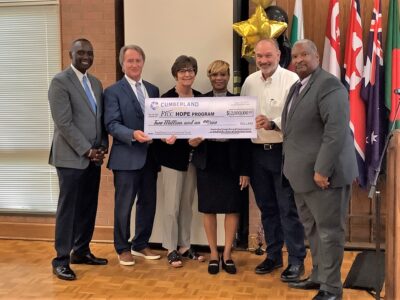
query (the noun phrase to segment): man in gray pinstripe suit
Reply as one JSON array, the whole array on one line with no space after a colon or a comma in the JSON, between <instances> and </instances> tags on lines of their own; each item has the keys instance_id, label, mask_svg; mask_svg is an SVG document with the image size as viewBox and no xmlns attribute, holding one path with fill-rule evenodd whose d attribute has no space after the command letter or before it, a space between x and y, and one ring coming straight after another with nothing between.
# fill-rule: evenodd
<instances>
[{"instance_id":1,"label":"man in gray pinstripe suit","mask_svg":"<svg viewBox=\"0 0 400 300\"><path fill-rule=\"evenodd\" d=\"M77 264L106 265L108 260L95 257L91 252L89 246L93 234L97 209L101 167L105 153L108 151L108 140L102 120L103 111L102 86L98 79L87 73L93 62L93 47L87 39L78 39L73 42L70 50L71 66L55 76L50 85L48 95L50 107L54 123L54 135L49 159L49 163L56 167L59 180L60 191L56 217L55 240L55 248L58 255L52 260L53 272L59 279L68 280L75 280L77 275L69 268L69 263Z\"/></svg>"},{"instance_id":2,"label":"man in gray pinstripe suit","mask_svg":"<svg viewBox=\"0 0 400 300\"><path fill-rule=\"evenodd\" d=\"M282 115L283 144L284 164L283 173L289 181L294 191L297 208L309 242L312 256L313 266L311 276L307 280L289 284L290 287L304 289L320 289L314 300L327 300L342 299L342 287L340 269L342 264L345 238L345 223L348 204L351 194L351 184L358 174L353 141L349 125L349 104L347 91L338 79L319 67L319 58L317 48L311 40L301 40L294 44L292 51L292 59L296 72L300 78L300 82L294 84L289 92Z\"/></svg>"}]
</instances>

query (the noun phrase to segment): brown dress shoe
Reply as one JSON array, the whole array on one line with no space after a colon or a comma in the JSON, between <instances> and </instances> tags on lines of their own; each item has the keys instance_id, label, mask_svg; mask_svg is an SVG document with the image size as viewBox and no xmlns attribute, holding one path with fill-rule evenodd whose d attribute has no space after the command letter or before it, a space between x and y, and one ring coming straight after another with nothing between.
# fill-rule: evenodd
<instances>
[{"instance_id":1,"label":"brown dress shoe","mask_svg":"<svg viewBox=\"0 0 400 300\"><path fill-rule=\"evenodd\" d=\"M135 261L130 251L125 251L118 255L119 263L122 265L127 266L131 266L135 264Z\"/></svg>"},{"instance_id":2,"label":"brown dress shoe","mask_svg":"<svg viewBox=\"0 0 400 300\"><path fill-rule=\"evenodd\" d=\"M138 251L132 250L131 249L131 254L134 256L142 257L148 260L156 260L161 258L161 256L152 252L149 247L143 249Z\"/></svg>"}]
</instances>

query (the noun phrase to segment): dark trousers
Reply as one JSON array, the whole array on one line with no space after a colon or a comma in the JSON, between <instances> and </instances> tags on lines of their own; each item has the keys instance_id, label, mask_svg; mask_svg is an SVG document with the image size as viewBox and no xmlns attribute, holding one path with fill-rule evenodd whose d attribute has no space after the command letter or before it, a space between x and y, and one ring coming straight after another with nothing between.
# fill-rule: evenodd
<instances>
[{"instance_id":1,"label":"dark trousers","mask_svg":"<svg viewBox=\"0 0 400 300\"><path fill-rule=\"evenodd\" d=\"M114 175L115 195L114 224L114 245L117 253L120 254L123 252L133 250L139 251L147 247L152 231L156 208L156 191L157 175L158 171L153 164L147 161L145 165L142 169L125 171L113 170ZM129 241L131 234L130 229L131 211L137 195L135 226L135 234L131 244Z\"/></svg>"},{"instance_id":2,"label":"dark trousers","mask_svg":"<svg viewBox=\"0 0 400 300\"><path fill-rule=\"evenodd\" d=\"M71 249L79 255L85 255L90 252L89 244L92 238L94 229L98 200L101 168L92 163L85 169L77 169L57 167L57 171L60 191L59 196L56 216L55 237L55 249L57 253L57 257L52 260L52 266L69 265Z\"/></svg>"},{"instance_id":3,"label":"dark trousers","mask_svg":"<svg viewBox=\"0 0 400 300\"><path fill-rule=\"evenodd\" d=\"M299 219L296 206L294 200L293 192L290 186L282 185L281 169L282 161L282 149L281 144L274 145L273 149L265 150L263 145L252 144L252 166L251 183L255 196L256 202L261 212L261 221L263 226L265 239L267 246L267 257L275 261L282 261L282 247L285 242L289 255L288 264L299 264L303 262L306 254L304 243L304 229Z\"/></svg>"},{"instance_id":4,"label":"dark trousers","mask_svg":"<svg viewBox=\"0 0 400 300\"><path fill-rule=\"evenodd\" d=\"M306 234L309 241L312 258L313 267L311 277L312 281L321 283L320 290L324 290L338 295L342 293L341 273L340 272L343 258L345 239L345 228L348 205L351 194L351 186L349 185L339 188L331 188L324 190L317 190L305 193L296 193L295 198L301 220L303 222Z\"/></svg>"}]
</instances>

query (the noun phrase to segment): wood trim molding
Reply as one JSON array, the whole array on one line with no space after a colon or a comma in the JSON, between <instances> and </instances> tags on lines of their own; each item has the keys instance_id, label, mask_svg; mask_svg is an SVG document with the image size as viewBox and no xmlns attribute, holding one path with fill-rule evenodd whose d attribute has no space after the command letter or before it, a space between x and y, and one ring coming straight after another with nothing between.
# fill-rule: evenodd
<instances>
[{"instance_id":1,"label":"wood trim molding","mask_svg":"<svg viewBox=\"0 0 400 300\"><path fill-rule=\"evenodd\" d=\"M4 222L0 222L0 239L14 239L31 240L54 241L54 232L55 224L24 223ZM92 242L101 242L112 243L113 239L113 226L96 226Z\"/></svg>"}]
</instances>

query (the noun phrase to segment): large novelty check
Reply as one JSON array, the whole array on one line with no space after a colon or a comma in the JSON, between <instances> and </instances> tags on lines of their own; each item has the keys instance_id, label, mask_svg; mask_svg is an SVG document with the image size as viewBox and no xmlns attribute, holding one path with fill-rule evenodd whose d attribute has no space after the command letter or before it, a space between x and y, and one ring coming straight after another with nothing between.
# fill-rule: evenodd
<instances>
[{"instance_id":1,"label":"large novelty check","mask_svg":"<svg viewBox=\"0 0 400 300\"><path fill-rule=\"evenodd\" d=\"M153 138L166 138L174 135L178 138L192 138L196 137L211 138L256 138L257 134L255 126L256 102L256 97L198 97L194 98L152 98L146 99L145 108L144 132Z\"/></svg>"}]
</instances>

